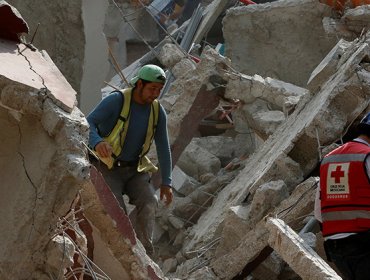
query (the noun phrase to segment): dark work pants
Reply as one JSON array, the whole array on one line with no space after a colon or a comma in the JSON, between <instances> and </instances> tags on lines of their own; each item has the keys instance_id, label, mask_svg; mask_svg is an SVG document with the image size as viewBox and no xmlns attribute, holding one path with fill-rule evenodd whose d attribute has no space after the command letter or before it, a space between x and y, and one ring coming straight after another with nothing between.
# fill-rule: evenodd
<instances>
[{"instance_id":1,"label":"dark work pants","mask_svg":"<svg viewBox=\"0 0 370 280\"><path fill-rule=\"evenodd\" d=\"M357 234L344 238L335 240L328 240L324 242L325 251L329 260L333 261L337 268L343 275L344 279L349 280L366 280L370 279L370 232L365 232Z\"/></svg>"},{"instance_id":2,"label":"dark work pants","mask_svg":"<svg viewBox=\"0 0 370 280\"><path fill-rule=\"evenodd\" d=\"M115 167L110 170L102 163L92 159L92 162L97 169L101 172L106 182L112 191L123 210L126 212L126 208L124 204L123 194L126 194L129 198L130 203L136 206L137 215L136 220L133 225L138 238L143 244L149 255L153 255L154 249L152 244L156 209L159 201L155 195L155 191L153 186L150 182L150 177L148 173L138 173L136 167Z\"/></svg>"}]
</instances>

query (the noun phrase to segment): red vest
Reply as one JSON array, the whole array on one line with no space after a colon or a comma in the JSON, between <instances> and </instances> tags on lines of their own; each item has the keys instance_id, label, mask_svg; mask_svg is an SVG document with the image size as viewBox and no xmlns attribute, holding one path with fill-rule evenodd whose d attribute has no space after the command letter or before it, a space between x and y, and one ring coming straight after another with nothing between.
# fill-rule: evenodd
<instances>
[{"instance_id":1,"label":"red vest","mask_svg":"<svg viewBox=\"0 0 370 280\"><path fill-rule=\"evenodd\" d=\"M370 229L370 179L367 174L365 166L366 157L370 154L370 147L365 144L357 142L348 142L325 156L321 164L320 171L321 204L322 224L322 230L323 236L327 236L339 233L350 233L366 231Z\"/></svg>"}]
</instances>

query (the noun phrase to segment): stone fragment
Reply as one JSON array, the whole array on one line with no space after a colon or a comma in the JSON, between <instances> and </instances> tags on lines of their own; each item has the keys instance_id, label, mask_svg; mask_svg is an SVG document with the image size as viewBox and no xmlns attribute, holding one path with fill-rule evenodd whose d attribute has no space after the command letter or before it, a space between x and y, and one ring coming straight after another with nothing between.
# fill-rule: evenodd
<instances>
[{"instance_id":1,"label":"stone fragment","mask_svg":"<svg viewBox=\"0 0 370 280\"><path fill-rule=\"evenodd\" d=\"M182 60L185 56L184 52L177 46L176 45L171 43L167 43L162 47L159 54L159 58L161 63L168 68L172 68L173 67Z\"/></svg>"},{"instance_id":2,"label":"stone fragment","mask_svg":"<svg viewBox=\"0 0 370 280\"><path fill-rule=\"evenodd\" d=\"M182 59L172 67L171 71L172 73L177 79L182 77L186 75L189 71L190 73L193 72L196 68L196 66L194 61L188 58L184 58Z\"/></svg>"},{"instance_id":3,"label":"stone fragment","mask_svg":"<svg viewBox=\"0 0 370 280\"><path fill-rule=\"evenodd\" d=\"M176 270L177 262L176 258L169 258L164 261L162 266L162 270L164 274L169 274L167 273L174 272Z\"/></svg>"},{"instance_id":4,"label":"stone fragment","mask_svg":"<svg viewBox=\"0 0 370 280\"><path fill-rule=\"evenodd\" d=\"M198 145L194 142L191 142L184 151L181 155L177 164L186 174L197 179L203 174L207 173L211 173L216 174L221 167L221 163L219 159L215 156L203 148Z\"/></svg>"},{"instance_id":5,"label":"stone fragment","mask_svg":"<svg viewBox=\"0 0 370 280\"><path fill-rule=\"evenodd\" d=\"M76 249L73 243L70 239L68 235L62 236L58 235L52 239L47 248L47 256L46 260L47 260L48 269L52 274L56 275L65 269L72 266L74 262L73 257Z\"/></svg>"},{"instance_id":6,"label":"stone fragment","mask_svg":"<svg viewBox=\"0 0 370 280\"><path fill-rule=\"evenodd\" d=\"M221 136L212 136L197 138L195 138L191 141L193 141L201 147L205 149L209 152L221 160L221 166L224 166L232 160L236 155L235 153L236 145L232 137L225 136L219 135Z\"/></svg>"},{"instance_id":7,"label":"stone fragment","mask_svg":"<svg viewBox=\"0 0 370 280\"><path fill-rule=\"evenodd\" d=\"M249 212L248 221L251 225L250 226L255 224L260 221L263 217L273 209L280 204L280 202L287 198L289 195L286 184L281 180L277 181L272 181L259 186L254 195L251 203Z\"/></svg>"},{"instance_id":8,"label":"stone fragment","mask_svg":"<svg viewBox=\"0 0 370 280\"><path fill-rule=\"evenodd\" d=\"M186 196L190 194L192 192L199 186L199 182L198 182L193 178L184 173L176 164L172 172L173 184L173 188L180 193Z\"/></svg>"}]
</instances>

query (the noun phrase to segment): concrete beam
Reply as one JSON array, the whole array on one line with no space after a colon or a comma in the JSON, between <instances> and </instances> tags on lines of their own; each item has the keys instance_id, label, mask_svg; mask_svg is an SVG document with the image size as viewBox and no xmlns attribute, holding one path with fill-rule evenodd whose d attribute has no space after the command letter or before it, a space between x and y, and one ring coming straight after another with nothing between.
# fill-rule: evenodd
<instances>
[{"instance_id":1,"label":"concrete beam","mask_svg":"<svg viewBox=\"0 0 370 280\"><path fill-rule=\"evenodd\" d=\"M306 244L302 238L283 221L280 219L272 218L268 218L266 225L270 233L268 241L270 245L288 264L302 279L323 280L338 280L342 279L313 249Z\"/></svg>"}]
</instances>

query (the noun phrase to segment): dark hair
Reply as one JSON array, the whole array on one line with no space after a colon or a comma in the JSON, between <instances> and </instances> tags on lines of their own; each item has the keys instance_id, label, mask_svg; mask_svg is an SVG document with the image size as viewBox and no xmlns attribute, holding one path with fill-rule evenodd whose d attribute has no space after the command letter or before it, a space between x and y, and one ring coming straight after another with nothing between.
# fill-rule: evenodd
<instances>
[{"instance_id":1,"label":"dark hair","mask_svg":"<svg viewBox=\"0 0 370 280\"><path fill-rule=\"evenodd\" d=\"M370 138L370 126L364 123L360 123L357 127L357 131L359 135L365 135Z\"/></svg>"},{"instance_id":2,"label":"dark hair","mask_svg":"<svg viewBox=\"0 0 370 280\"><path fill-rule=\"evenodd\" d=\"M143 86L145 86L145 84L150 83L152 82L142 79L138 79L142 81ZM133 92L135 90L137 86L137 82L136 82L133 87L132 90Z\"/></svg>"},{"instance_id":3,"label":"dark hair","mask_svg":"<svg viewBox=\"0 0 370 280\"><path fill-rule=\"evenodd\" d=\"M370 113L367 113L366 115L361 121L358 125L357 128L359 134L362 135L367 135L365 136L370 137Z\"/></svg>"},{"instance_id":4,"label":"dark hair","mask_svg":"<svg viewBox=\"0 0 370 280\"><path fill-rule=\"evenodd\" d=\"M145 87L145 84L149 83L153 83L152 82L147 80L141 79L140 79Z\"/></svg>"}]
</instances>

